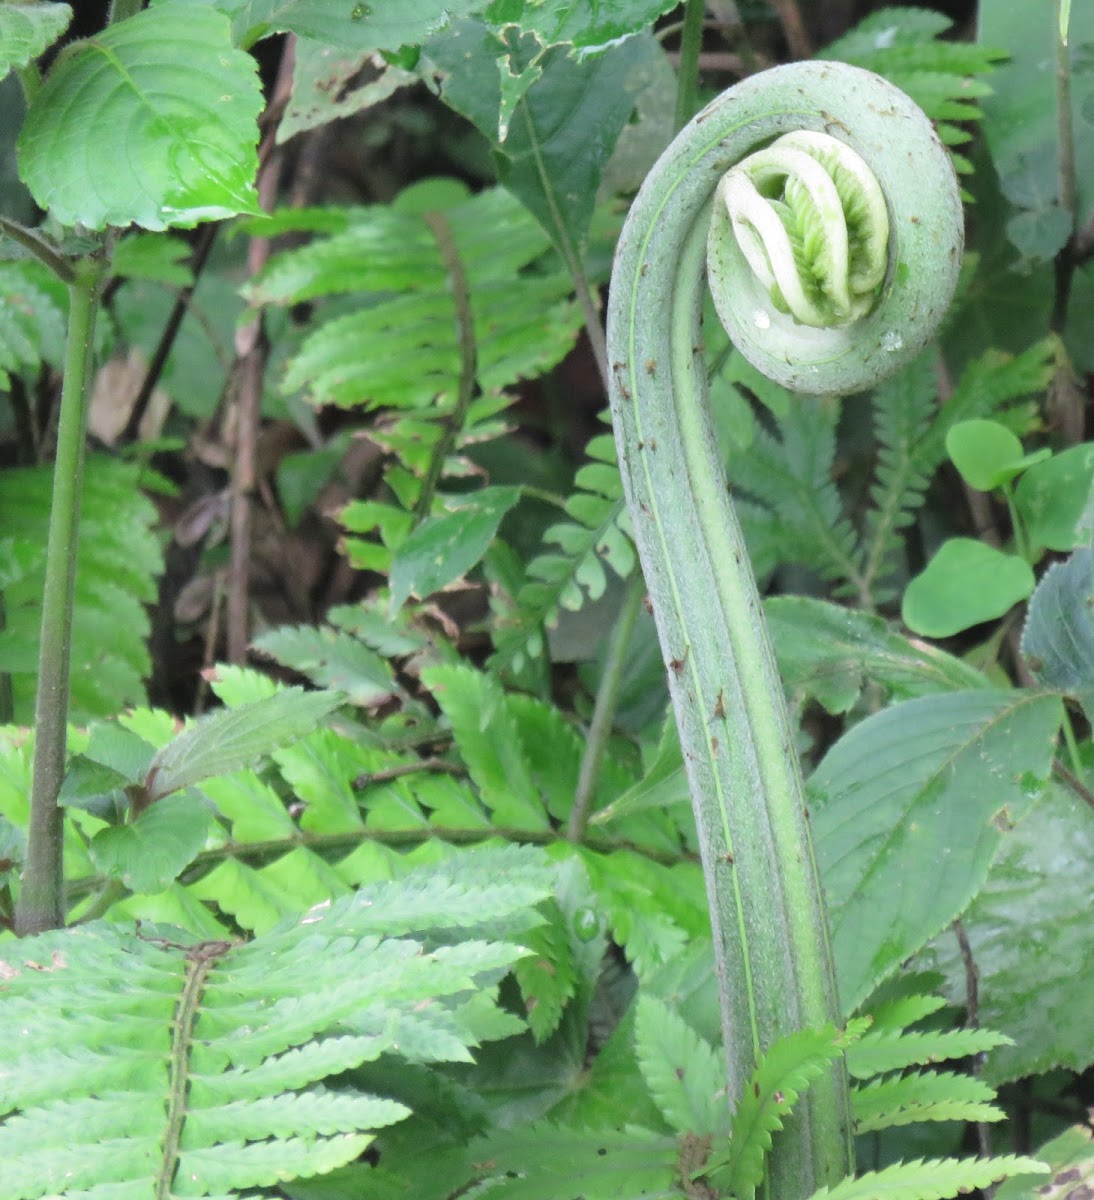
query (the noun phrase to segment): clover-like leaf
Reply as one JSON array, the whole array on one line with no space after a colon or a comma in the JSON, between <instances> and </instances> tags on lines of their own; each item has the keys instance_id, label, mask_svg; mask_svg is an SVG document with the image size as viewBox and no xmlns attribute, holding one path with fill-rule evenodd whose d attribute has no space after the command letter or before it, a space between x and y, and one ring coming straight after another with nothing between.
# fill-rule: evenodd
<instances>
[{"instance_id":1,"label":"clover-like leaf","mask_svg":"<svg viewBox=\"0 0 1094 1200\"><path fill-rule=\"evenodd\" d=\"M202 5L166 5L144 11L68 48L60 57L30 107L18 143L20 173L37 202L63 224L99 228L136 224L155 231L259 210L253 181L257 168L257 118L263 102L253 58L232 47L228 18Z\"/></svg>"}]
</instances>

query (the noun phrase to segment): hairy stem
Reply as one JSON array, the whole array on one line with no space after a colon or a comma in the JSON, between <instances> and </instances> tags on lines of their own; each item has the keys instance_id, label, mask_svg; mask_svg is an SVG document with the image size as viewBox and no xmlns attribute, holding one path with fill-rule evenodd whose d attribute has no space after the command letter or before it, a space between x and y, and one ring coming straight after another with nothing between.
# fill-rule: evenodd
<instances>
[{"instance_id":1,"label":"hairy stem","mask_svg":"<svg viewBox=\"0 0 1094 1200\"><path fill-rule=\"evenodd\" d=\"M925 344L949 302L960 256L962 215L952 169L928 122L906 97L870 74L840 64L802 63L756 75L715 101L684 129L651 172L627 218L614 266L608 325L612 413L625 492L656 619L689 778L710 904L722 1009L730 1103L735 1106L758 1059L780 1035L841 1021L822 893L813 856L803 786L782 690L739 523L730 502L708 402L701 325L705 268L720 317L742 354L782 385L811 393L856 391L892 372ZM845 1072L838 1063L817 1083L778 1141L771 1163L770 1194L782 1200L800 1200L851 1172L850 1113ZM806 188L826 215L814 245L831 248L811 263L789 264L783 239L741 173L765 201L778 179L801 178L791 202ZM835 161L860 192L872 226L853 229L827 174ZM789 149L754 152L795 130Z\"/></svg>"},{"instance_id":2,"label":"hairy stem","mask_svg":"<svg viewBox=\"0 0 1094 1200\"><path fill-rule=\"evenodd\" d=\"M57 802L65 767L73 603L94 326L103 271L102 264L87 259L77 265L70 289L70 311L46 561L35 719L35 744L27 855L15 924L21 936L63 926L63 813Z\"/></svg>"}]
</instances>

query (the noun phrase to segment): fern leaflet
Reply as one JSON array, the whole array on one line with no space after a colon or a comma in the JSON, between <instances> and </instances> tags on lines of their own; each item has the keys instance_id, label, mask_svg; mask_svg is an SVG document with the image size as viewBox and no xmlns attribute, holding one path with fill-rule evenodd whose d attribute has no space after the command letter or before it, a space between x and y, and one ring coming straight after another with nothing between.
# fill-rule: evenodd
<instances>
[{"instance_id":1,"label":"fern leaflet","mask_svg":"<svg viewBox=\"0 0 1094 1200\"><path fill-rule=\"evenodd\" d=\"M821 1188L809 1200L944 1200L991 1184L1010 1176L1033 1173L1042 1174L1047 1170L1041 1162L1028 1158L1010 1155L984 1159L968 1159L920 1160L898 1163L876 1172L867 1172L856 1178L849 1178L830 1188Z\"/></svg>"}]
</instances>

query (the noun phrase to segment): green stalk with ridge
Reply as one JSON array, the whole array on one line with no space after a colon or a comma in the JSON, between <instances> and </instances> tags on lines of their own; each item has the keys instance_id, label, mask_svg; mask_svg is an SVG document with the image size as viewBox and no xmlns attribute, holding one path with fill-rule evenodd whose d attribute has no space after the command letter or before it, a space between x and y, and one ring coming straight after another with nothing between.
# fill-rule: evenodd
<instances>
[{"instance_id":1,"label":"green stalk with ridge","mask_svg":"<svg viewBox=\"0 0 1094 1200\"><path fill-rule=\"evenodd\" d=\"M858 392L895 371L927 344L950 302L962 253L962 212L953 169L928 120L905 95L872 73L839 63L807 62L763 72L723 94L686 126L654 167L632 207L617 252L607 321L613 420L629 509L665 660L696 814L713 925L731 1106L761 1055L780 1034L842 1021L799 766L782 690L744 540L732 506L709 412L701 324L705 285L734 344L757 368L786 387L809 394ZM813 1088L775 1146L768 1187L777 1200L799 1200L853 1171L847 1081L839 1065Z\"/></svg>"}]
</instances>

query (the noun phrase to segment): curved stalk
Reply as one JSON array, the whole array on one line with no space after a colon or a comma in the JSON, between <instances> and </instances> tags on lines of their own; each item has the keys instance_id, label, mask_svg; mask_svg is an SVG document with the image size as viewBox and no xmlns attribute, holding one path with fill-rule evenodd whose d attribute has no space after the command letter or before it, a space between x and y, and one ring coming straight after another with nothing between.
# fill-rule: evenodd
<instances>
[{"instance_id":1,"label":"curved stalk","mask_svg":"<svg viewBox=\"0 0 1094 1200\"><path fill-rule=\"evenodd\" d=\"M949 302L961 253L961 210L952 169L927 120L902 93L865 71L835 63L801 63L756 75L720 97L685 128L655 166L635 202L622 235L613 274L608 330L613 418L627 499L657 623L690 782L708 890L721 995L730 1102L735 1105L759 1055L781 1034L841 1020L820 883L813 858L801 778L781 687L744 541L730 501L708 407L700 323L705 265L720 317L740 350L760 369L788 387L817 393L859 390L894 370L924 345ZM771 1158L771 1196L799 1200L852 1170L846 1079L837 1066L812 1091ZM811 181L797 188L786 165L748 157L792 129L828 135L836 160L850 147L879 186L888 223L881 272L869 275L877 227L858 223L874 202L857 191L860 168L830 165L833 188ZM740 164L799 250L810 325L795 319L778 283L788 278L763 228L770 224L748 199L744 247L734 235L732 206L720 193L722 177ZM850 291L834 276L836 232L823 226L833 189L840 197Z\"/></svg>"}]
</instances>

